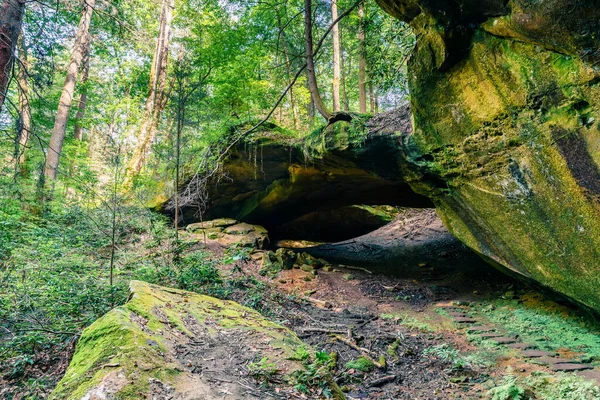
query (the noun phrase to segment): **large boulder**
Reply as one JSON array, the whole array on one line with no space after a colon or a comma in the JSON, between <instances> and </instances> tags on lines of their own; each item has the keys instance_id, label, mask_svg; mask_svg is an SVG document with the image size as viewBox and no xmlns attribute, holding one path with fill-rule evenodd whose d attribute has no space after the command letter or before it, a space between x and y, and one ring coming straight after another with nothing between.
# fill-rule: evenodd
<instances>
[{"instance_id":1,"label":"large boulder","mask_svg":"<svg viewBox=\"0 0 600 400\"><path fill-rule=\"evenodd\" d=\"M413 165L412 171L421 179L412 180L412 188L434 201L446 225L455 236L488 259L565 294L594 309L600 310L600 86L600 8L595 0L572 1L568 0L376 0L386 11L410 24L417 36L416 47L409 63L409 80L415 132L404 135L405 159Z\"/></svg>"},{"instance_id":2,"label":"large boulder","mask_svg":"<svg viewBox=\"0 0 600 400\"><path fill-rule=\"evenodd\" d=\"M126 304L111 311L86 329L79 340L74 356L64 376L52 394L51 399L83 399L87 400L114 399L236 399L254 398L258 392L269 398L276 396L249 377L249 373L279 374L285 379L291 379L291 374L304 368L301 362L293 360L298 350L306 347L290 330L267 320L257 312L230 301L225 301L189 292L161 287L134 280L130 286L131 298ZM335 383L328 381L329 376L323 376L324 383L330 387L338 399L344 398Z\"/></svg>"},{"instance_id":3,"label":"large boulder","mask_svg":"<svg viewBox=\"0 0 600 400\"><path fill-rule=\"evenodd\" d=\"M227 218L215 219L217 220L206 221L190 224L186 228L189 238L194 241L213 241L225 247L234 246L262 249L269 245L269 238L267 230L261 226L248 224Z\"/></svg>"}]
</instances>

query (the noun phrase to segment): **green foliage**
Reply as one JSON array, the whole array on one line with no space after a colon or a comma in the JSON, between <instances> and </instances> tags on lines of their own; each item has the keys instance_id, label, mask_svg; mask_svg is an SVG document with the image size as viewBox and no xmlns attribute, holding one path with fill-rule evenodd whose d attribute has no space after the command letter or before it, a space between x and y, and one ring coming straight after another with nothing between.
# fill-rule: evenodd
<instances>
[{"instance_id":1,"label":"green foliage","mask_svg":"<svg viewBox=\"0 0 600 400\"><path fill-rule=\"evenodd\" d=\"M550 350L555 350L559 348L566 348L584 353L591 360L600 360L600 343L597 339L600 326L596 321L576 313L569 313L566 309L554 307L551 303L545 304L529 295L525 295L525 302L521 300L497 300L492 303L492 307L484 307L482 311L493 323L504 327L507 331L518 332L522 340L530 343L534 343L543 349Z\"/></svg>"},{"instance_id":2,"label":"green foliage","mask_svg":"<svg viewBox=\"0 0 600 400\"><path fill-rule=\"evenodd\" d=\"M525 389L516 383L516 378L510 375L505 377L503 383L499 386L492 389L486 394L491 397L491 400L521 400L525 399Z\"/></svg>"},{"instance_id":3,"label":"green foliage","mask_svg":"<svg viewBox=\"0 0 600 400\"><path fill-rule=\"evenodd\" d=\"M381 318L385 320L392 320L404 326L410 330L414 330L424 332L434 332L435 330L430 324L425 321L419 319L415 317L409 315L397 313L387 314L385 313L380 315Z\"/></svg>"},{"instance_id":4,"label":"green foliage","mask_svg":"<svg viewBox=\"0 0 600 400\"><path fill-rule=\"evenodd\" d=\"M314 391L318 391L326 398L333 398L333 394L331 390L331 369L332 355L326 352L320 351L315 352L313 357L305 348L299 348L297 353L293 359L297 359L303 361L304 368L296 371L291 374L290 379L295 389L302 393L308 394Z\"/></svg>"},{"instance_id":5,"label":"green foliage","mask_svg":"<svg viewBox=\"0 0 600 400\"><path fill-rule=\"evenodd\" d=\"M425 349L423 352L424 355L428 355L438 359L443 362L450 364L453 370L460 370L471 366L468 360L456 349L452 345L446 344L441 344Z\"/></svg>"},{"instance_id":6,"label":"green foliage","mask_svg":"<svg viewBox=\"0 0 600 400\"><path fill-rule=\"evenodd\" d=\"M306 347L298 347L298 348L292 358L291 357L292 360L303 361L310 359L310 353L307 349Z\"/></svg>"},{"instance_id":7,"label":"green foliage","mask_svg":"<svg viewBox=\"0 0 600 400\"><path fill-rule=\"evenodd\" d=\"M541 372L535 372L531 375L526 377L518 377L511 375L507 375L499 385L489 390L487 395L493 400L531 400L535 399L554 400L596 400L600 399L600 387L594 382L572 374L560 373L553 375Z\"/></svg>"},{"instance_id":8,"label":"green foliage","mask_svg":"<svg viewBox=\"0 0 600 400\"><path fill-rule=\"evenodd\" d=\"M354 360L348 362L345 366L348 369L355 369L364 372L368 372L372 371L375 367L375 365L369 358L362 356Z\"/></svg>"},{"instance_id":9,"label":"green foliage","mask_svg":"<svg viewBox=\"0 0 600 400\"><path fill-rule=\"evenodd\" d=\"M594 381L586 380L583 378L575 375L564 373L560 373L553 376L543 373L537 373L523 380L523 384L531 390L535 394L535 398L547 400L600 400L600 389Z\"/></svg>"},{"instance_id":10,"label":"green foliage","mask_svg":"<svg viewBox=\"0 0 600 400\"><path fill-rule=\"evenodd\" d=\"M258 361L249 363L247 367L249 373L257 379L267 382L276 374L277 374L278 370L273 362L270 361L267 357L263 357Z\"/></svg>"}]
</instances>

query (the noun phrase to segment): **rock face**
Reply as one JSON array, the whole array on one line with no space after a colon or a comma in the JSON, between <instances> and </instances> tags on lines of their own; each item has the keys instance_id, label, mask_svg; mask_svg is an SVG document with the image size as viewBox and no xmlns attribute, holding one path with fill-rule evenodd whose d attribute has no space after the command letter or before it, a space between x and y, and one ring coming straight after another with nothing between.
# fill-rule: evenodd
<instances>
[{"instance_id":1,"label":"rock face","mask_svg":"<svg viewBox=\"0 0 600 400\"><path fill-rule=\"evenodd\" d=\"M409 107L405 107L387 115L383 115L367 122L359 117L353 123L339 122L322 131L317 132L305 140L297 140L271 127L244 140L230 150L224 163L222 179L209 183L207 188L209 201L204 219L230 218L264 226L272 236L277 236L278 230L284 224L311 213L332 210L361 204L415 207L431 207L432 203L426 197L416 194L404 179L408 176L401 161L398 133L411 131ZM182 212L187 223L198 220L193 198L182 207ZM328 218L322 218L319 229L324 229L328 222ZM294 231L294 226L286 225L285 232ZM331 221L331 227L337 226L337 221ZM173 205L167 202L166 210ZM369 228L374 224L368 222Z\"/></svg>"},{"instance_id":2,"label":"rock face","mask_svg":"<svg viewBox=\"0 0 600 400\"><path fill-rule=\"evenodd\" d=\"M83 332L68 370L51 396L52 399L242 399L255 397L256 392L269 398L278 396L269 396L249 377L244 365L256 360L256 368L269 368L269 374L274 367L284 378L293 372L303 368L301 362L291 360L298 349L304 345L291 331L267 320L257 312L235 303L179 290L164 288L134 280L130 285L131 299L124 306L116 308L95 322ZM339 400L345 397L332 382L330 387Z\"/></svg>"},{"instance_id":3,"label":"rock face","mask_svg":"<svg viewBox=\"0 0 600 400\"><path fill-rule=\"evenodd\" d=\"M409 64L409 73L414 132L404 136L405 156L420 181L413 180L412 188L434 201L446 225L456 237L489 259L567 295L596 310L600 310L600 95L600 8L596 1L539 0L377 0L383 9L410 24L417 34L417 44Z\"/></svg>"},{"instance_id":4,"label":"rock face","mask_svg":"<svg viewBox=\"0 0 600 400\"><path fill-rule=\"evenodd\" d=\"M408 210L401 214L391 223L379 229L354 239L332 244L326 244L300 249L305 253L331 262L366 267L381 267L398 271L408 272L421 269L426 266L447 269L457 266L484 264L482 260L450 233L437 215L435 210L428 209L424 210Z\"/></svg>"},{"instance_id":5,"label":"rock face","mask_svg":"<svg viewBox=\"0 0 600 400\"><path fill-rule=\"evenodd\" d=\"M278 237L294 240L323 241L338 241L361 236L382 227L391 222L398 213L398 208L382 206L375 207L360 205L355 205L329 210L316 211L302 216L275 228L274 234Z\"/></svg>"}]
</instances>

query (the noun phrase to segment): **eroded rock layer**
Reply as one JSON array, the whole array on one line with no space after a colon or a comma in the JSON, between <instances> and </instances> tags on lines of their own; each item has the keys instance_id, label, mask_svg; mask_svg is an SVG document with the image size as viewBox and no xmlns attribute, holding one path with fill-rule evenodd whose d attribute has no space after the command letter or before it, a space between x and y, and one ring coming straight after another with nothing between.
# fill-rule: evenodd
<instances>
[{"instance_id":1,"label":"eroded rock layer","mask_svg":"<svg viewBox=\"0 0 600 400\"><path fill-rule=\"evenodd\" d=\"M600 311L600 172L600 9L596 1L537 0L426 0L376 0L390 14L410 23L417 35L417 44L409 64L409 72L414 131L405 137L406 157L421 181L412 185L416 191L431 198L451 232L470 247L492 260L567 295L592 308Z\"/></svg>"},{"instance_id":2,"label":"eroded rock layer","mask_svg":"<svg viewBox=\"0 0 600 400\"><path fill-rule=\"evenodd\" d=\"M210 182L207 187L209 200L204 215L204 219L229 218L263 226L275 236L281 227L284 233L303 230L311 217L311 213L328 211L361 204L413 207L431 207L433 203L426 197L415 193L404 178L411 176L404 170L399 139L402 133L411 132L410 108L404 107L394 111L366 121L359 116L351 123L339 122L302 140L297 140L272 127L244 139L230 149L223 164L223 173L221 177ZM198 211L192 198L189 204L185 203L183 207L185 223L198 221ZM357 223L356 230L360 234L383 225L366 218L356 218ZM329 221L331 230L340 229L332 215L330 219L322 217L320 229L324 230ZM295 227L291 222L304 216ZM167 210L174 208L172 202L166 205Z\"/></svg>"}]
</instances>

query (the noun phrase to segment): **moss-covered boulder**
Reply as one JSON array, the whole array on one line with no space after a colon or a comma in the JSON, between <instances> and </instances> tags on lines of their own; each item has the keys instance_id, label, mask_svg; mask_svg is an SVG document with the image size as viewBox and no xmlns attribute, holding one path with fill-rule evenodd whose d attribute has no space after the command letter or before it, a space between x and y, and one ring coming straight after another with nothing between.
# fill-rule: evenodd
<instances>
[{"instance_id":1,"label":"moss-covered boulder","mask_svg":"<svg viewBox=\"0 0 600 400\"><path fill-rule=\"evenodd\" d=\"M409 73L414 132L405 136L405 157L413 166L413 189L433 199L449 230L466 244L491 260L567 295L592 308L600 310L600 124L600 8L596 1L539 0L376 0L385 10L409 23L417 34L417 44L409 63Z\"/></svg>"},{"instance_id":2,"label":"moss-covered boulder","mask_svg":"<svg viewBox=\"0 0 600 400\"><path fill-rule=\"evenodd\" d=\"M299 349L306 347L290 330L267 320L257 312L233 302L221 300L189 292L161 287L134 280L130 285L131 297L126 304L113 310L95 322L84 331L77 345L76 351L64 377L51 395L51 399L245 399L262 392L267 396L268 389L262 388L248 374L268 376L280 373L287 380L293 372L304 368L300 362L291 360ZM331 383L334 392L339 393L338 387Z\"/></svg>"}]
</instances>

